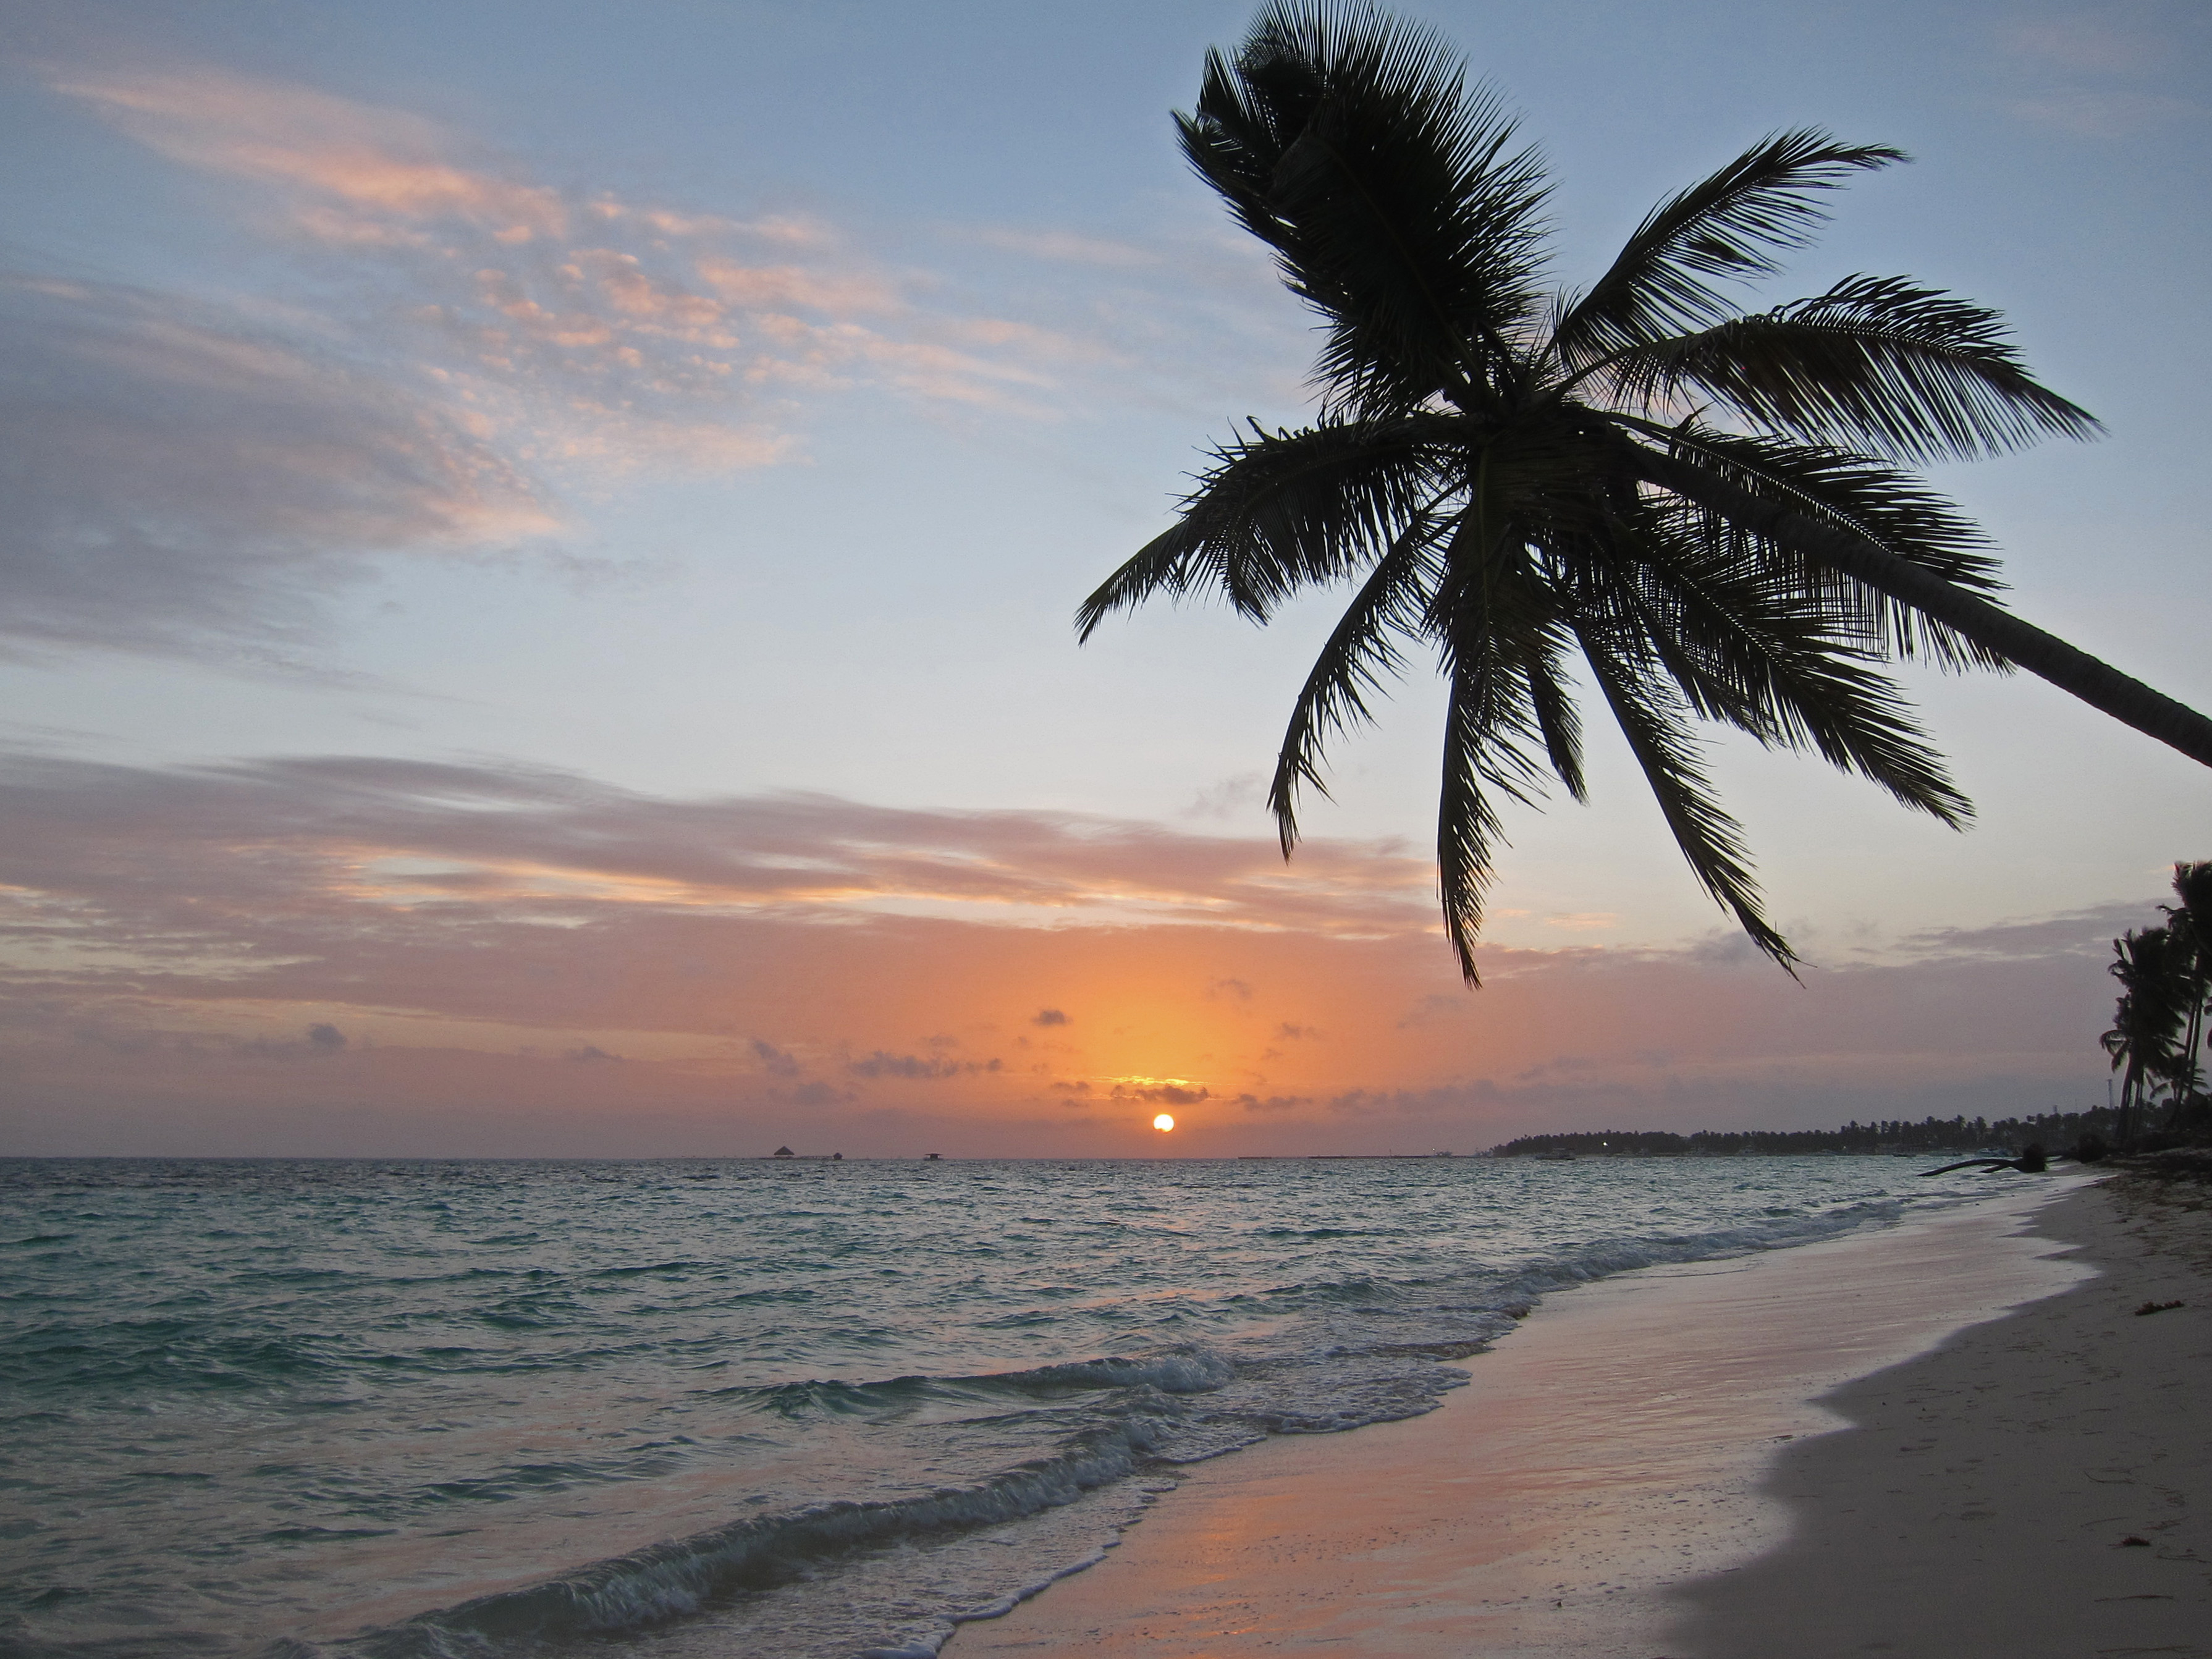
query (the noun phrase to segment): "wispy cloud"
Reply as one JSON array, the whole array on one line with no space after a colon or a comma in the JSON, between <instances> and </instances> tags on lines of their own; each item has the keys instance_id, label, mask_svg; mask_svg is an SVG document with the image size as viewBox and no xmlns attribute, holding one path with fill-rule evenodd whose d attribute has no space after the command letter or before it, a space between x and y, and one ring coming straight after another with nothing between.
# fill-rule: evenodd
<instances>
[{"instance_id":1,"label":"wispy cloud","mask_svg":"<svg viewBox=\"0 0 2212 1659\"><path fill-rule=\"evenodd\" d=\"M13 854L26 886L89 902L121 862L169 875L191 898L176 915L218 919L234 896L240 918L343 897L366 915L456 914L561 926L634 906L684 912L842 919L865 914L957 916L994 926L1038 926L1080 918L1106 925L1165 922L1363 936L1429 932L1428 866L1393 844L1313 843L1289 869L1268 842L1177 835L1145 823L1039 811L921 811L799 793L683 802L637 795L562 772L334 757L158 772L24 758L1 796L46 830L19 840ZM1068 1025L1065 1011L1046 1007L1032 1024ZM166 921L150 936L173 936Z\"/></svg>"},{"instance_id":2,"label":"wispy cloud","mask_svg":"<svg viewBox=\"0 0 2212 1659\"><path fill-rule=\"evenodd\" d=\"M2179 8L2161 17L2155 9L2100 7L2094 9L2014 20L1997 26L1996 40L2013 72L2023 84L2005 100L2014 113L2033 123L2085 137L2114 139L2205 115L2207 107L2197 75L2203 68L2202 21Z\"/></svg>"},{"instance_id":3,"label":"wispy cloud","mask_svg":"<svg viewBox=\"0 0 2212 1659\"><path fill-rule=\"evenodd\" d=\"M877 393L953 421L1087 419L1103 407L1193 397L1208 418L1231 392L1218 380L1243 340L1271 366L1255 382L1294 398L1295 319L1253 302L1268 282L1258 252L1187 234L1150 247L1066 228L992 226L946 241L926 222L903 233L959 270L929 269L891 255L895 228L855 231L807 214L709 212L538 177L524 160L419 113L199 63L127 68L54 61L46 84L170 164L224 182L240 229L289 252L292 297L236 307L24 276L14 289L0 420L33 435L40 460L32 499L0 557L0 637L149 650L276 650L309 635L325 599L379 556L501 546L556 532L573 504L639 478L728 475L807 459L833 399ZM142 477L113 465L122 452L151 458Z\"/></svg>"},{"instance_id":4,"label":"wispy cloud","mask_svg":"<svg viewBox=\"0 0 2212 1659\"><path fill-rule=\"evenodd\" d=\"M120 287L0 277L0 443L9 455L7 512L0 523L0 646L185 650L214 641L278 658L306 635L320 592L358 573L368 556L400 550L453 553L508 546L553 532L555 513L526 472L453 412L399 380L208 308Z\"/></svg>"},{"instance_id":5,"label":"wispy cloud","mask_svg":"<svg viewBox=\"0 0 2212 1659\"><path fill-rule=\"evenodd\" d=\"M1043 361L1060 349L1048 331L919 304L909 280L857 251L829 225L789 216L746 220L563 190L531 179L518 164L412 112L343 99L313 89L196 65L158 73L56 72L51 83L174 162L253 184L285 229L356 259L383 259L422 295L410 313L455 347L454 368L509 393L556 391L561 397L524 411L531 422L556 428L556 453L625 453L639 464L700 465L702 445L682 430L704 416L755 430L706 458L718 465L769 465L790 453L762 393L876 384L925 400L1024 408L1012 389L1050 386ZM625 428L628 442L580 441L558 428L578 424Z\"/></svg>"},{"instance_id":6,"label":"wispy cloud","mask_svg":"<svg viewBox=\"0 0 2212 1659\"><path fill-rule=\"evenodd\" d=\"M2075 87L2055 88L2018 96L2009 101L2014 112L2036 124L2057 128L2086 137L2111 139L2205 113L2205 105L2174 95L2142 89Z\"/></svg>"},{"instance_id":7,"label":"wispy cloud","mask_svg":"<svg viewBox=\"0 0 2212 1659\"><path fill-rule=\"evenodd\" d=\"M1999 26L1998 38L2008 51L2018 57L2067 70L2115 74L2137 71L2153 65L2159 53L2152 36L2124 19L2106 12L2098 15L2057 15L2014 20Z\"/></svg>"},{"instance_id":8,"label":"wispy cloud","mask_svg":"<svg viewBox=\"0 0 2212 1659\"><path fill-rule=\"evenodd\" d=\"M199 66L184 71L107 73L56 70L49 79L55 89L98 107L120 129L180 163L301 190L319 203L313 228L339 236L373 237L394 227L446 220L467 222L507 244L566 235L571 215L558 193L453 163L449 139L434 123L404 112L354 102L305 88Z\"/></svg>"},{"instance_id":9,"label":"wispy cloud","mask_svg":"<svg viewBox=\"0 0 2212 1659\"><path fill-rule=\"evenodd\" d=\"M151 651L284 652L311 635L321 601L379 556L510 546L560 528L562 501L629 476L727 474L803 458L820 399L871 390L958 416L1058 418L1076 381L1125 362L1110 327L1008 315L929 275L871 254L834 224L806 216L707 214L543 182L513 158L418 114L200 64L117 70L51 65L48 83L171 163L234 183L241 222L288 246L359 299L348 314L296 305L263 305L256 317L173 295L19 274L0 295L0 418L27 481L0 539L0 640ZM1022 244L1030 254L1133 269L1150 257L1078 236L1042 232Z\"/></svg>"},{"instance_id":10,"label":"wispy cloud","mask_svg":"<svg viewBox=\"0 0 2212 1659\"><path fill-rule=\"evenodd\" d=\"M1066 230L1039 230L993 226L971 234L983 245L1038 259L1111 269L1134 269L1156 265L1163 262L1160 252L1125 241L1083 234Z\"/></svg>"}]
</instances>

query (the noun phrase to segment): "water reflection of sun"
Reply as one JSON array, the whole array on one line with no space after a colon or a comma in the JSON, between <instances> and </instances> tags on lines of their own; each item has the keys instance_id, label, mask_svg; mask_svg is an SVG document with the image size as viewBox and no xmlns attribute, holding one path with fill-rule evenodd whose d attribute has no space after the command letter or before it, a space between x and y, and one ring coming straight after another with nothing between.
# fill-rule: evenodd
<instances>
[{"instance_id":1,"label":"water reflection of sun","mask_svg":"<svg viewBox=\"0 0 2212 1659\"><path fill-rule=\"evenodd\" d=\"M1176 1121L1171 1115L1163 1113L1157 1115L1152 1121L1152 1126L1156 1130L1164 1133L1172 1131L1176 1126Z\"/></svg>"}]
</instances>

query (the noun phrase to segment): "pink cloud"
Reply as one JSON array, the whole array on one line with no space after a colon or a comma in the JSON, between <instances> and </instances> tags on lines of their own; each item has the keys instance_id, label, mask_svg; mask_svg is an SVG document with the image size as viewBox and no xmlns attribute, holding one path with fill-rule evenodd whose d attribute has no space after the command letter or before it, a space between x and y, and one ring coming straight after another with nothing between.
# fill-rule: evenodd
<instances>
[{"instance_id":1,"label":"pink cloud","mask_svg":"<svg viewBox=\"0 0 2212 1659\"><path fill-rule=\"evenodd\" d=\"M129 134L173 159L197 167L300 189L364 214L415 222L454 219L476 226L507 244L567 234L571 214L558 192L457 164L446 157L451 140L436 125L409 113L331 96L310 88L202 67L166 73L58 75L55 89L88 102ZM324 225L343 234L341 221L325 220Z\"/></svg>"},{"instance_id":2,"label":"pink cloud","mask_svg":"<svg viewBox=\"0 0 2212 1659\"><path fill-rule=\"evenodd\" d=\"M702 280L730 302L750 310L781 310L795 307L843 317L896 312L905 308L905 301L890 282L872 273L812 270L789 264L767 266L746 265L727 257L710 256L699 259L696 269Z\"/></svg>"},{"instance_id":3,"label":"pink cloud","mask_svg":"<svg viewBox=\"0 0 2212 1659\"><path fill-rule=\"evenodd\" d=\"M0 1045L15 1105L6 1145L29 1151L175 1125L258 1124L269 1151L302 1100L404 1101L314 1133L412 1136L421 1148L714 1150L738 1128L793 1143L797 1121L861 1150L1115 1151L1171 1089L1188 1151L1364 1150L1396 1136L1467 1150L1544 1125L1690 1127L2038 1109L2101 1095L2105 941L2135 914L2094 913L1922 939L1893 963L1808 971L1802 988L1735 950L1495 951L1483 994L1461 989L1430 920L1426 866L1391 846L1316 845L1285 873L1268 843L1048 812L913 811L809 795L671 801L540 770L330 758L166 772L21 761L0 777ZM433 1133L410 1115L426 1100L447 1103L448 1127Z\"/></svg>"},{"instance_id":4,"label":"pink cloud","mask_svg":"<svg viewBox=\"0 0 2212 1659\"><path fill-rule=\"evenodd\" d=\"M1071 302L1022 285L1018 306L1059 313L1061 324L953 299L969 287L872 256L839 228L804 214L729 214L556 187L532 178L520 161L416 113L204 64L155 70L53 70L49 82L170 161L252 186L263 221L377 272L396 297L378 332L401 327L438 380L519 453L562 465L682 472L775 465L798 454L802 401L869 387L958 411L1052 419L1097 399L1067 396L1073 381L1131 361L1210 361L1212 355L1162 350L1163 331L1199 323L1215 346L1250 330L1249 295L1148 249L1073 231L993 228L962 237L969 246L1117 273L1145 271L1154 292ZM718 423L740 431L737 441L703 441L703 428Z\"/></svg>"},{"instance_id":5,"label":"pink cloud","mask_svg":"<svg viewBox=\"0 0 2212 1659\"><path fill-rule=\"evenodd\" d=\"M1012 319L933 315L917 307L890 274L842 251L838 236L817 221L784 216L749 221L625 203L607 195L581 201L477 159L459 137L411 112L359 103L308 88L202 67L162 73L55 75L52 83L169 159L277 191L293 229L359 256L392 258L437 297L410 311L465 354L459 373L489 383L473 399L507 428L534 428L538 453L578 460L619 452L632 468L657 458L678 468L773 464L789 452L779 444L663 442L702 423L675 409L725 410L759 386L832 392L869 381L923 400L1041 412L1008 389L1050 387L1054 368L1100 361L1100 352L1056 331ZM578 431L587 425L615 428L597 440Z\"/></svg>"}]
</instances>

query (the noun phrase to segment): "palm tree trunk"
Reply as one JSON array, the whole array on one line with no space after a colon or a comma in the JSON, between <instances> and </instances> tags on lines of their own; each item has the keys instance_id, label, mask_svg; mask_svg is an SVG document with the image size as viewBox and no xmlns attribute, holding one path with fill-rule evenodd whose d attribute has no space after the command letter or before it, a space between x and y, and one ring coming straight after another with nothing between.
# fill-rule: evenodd
<instances>
[{"instance_id":1,"label":"palm tree trunk","mask_svg":"<svg viewBox=\"0 0 2212 1659\"><path fill-rule=\"evenodd\" d=\"M2106 714L2207 766L2212 766L2212 720L1965 589L1841 527L1806 516L1686 462L1638 447L1638 465L1644 480L1720 514L1745 529L1778 540L1956 630L1961 635Z\"/></svg>"},{"instance_id":2,"label":"palm tree trunk","mask_svg":"<svg viewBox=\"0 0 2212 1659\"><path fill-rule=\"evenodd\" d=\"M2197 1060L2205 994L2204 981L2193 966L2187 977L2190 1005L2179 1072L2175 1101L2167 1127L2179 1127L2200 1092Z\"/></svg>"},{"instance_id":3,"label":"palm tree trunk","mask_svg":"<svg viewBox=\"0 0 2212 1659\"><path fill-rule=\"evenodd\" d=\"M2199 1057L2208 989L2208 969L2212 969L2212 938L2208 938L2204 928L2212 925L2212 917L2200 919L2185 906L2182 915L2187 924L2183 934L2188 942L2191 958L2185 979L2190 1000L2186 1029L2182 1097L2177 1108L2177 1120L2189 1109L2200 1091Z\"/></svg>"}]
</instances>

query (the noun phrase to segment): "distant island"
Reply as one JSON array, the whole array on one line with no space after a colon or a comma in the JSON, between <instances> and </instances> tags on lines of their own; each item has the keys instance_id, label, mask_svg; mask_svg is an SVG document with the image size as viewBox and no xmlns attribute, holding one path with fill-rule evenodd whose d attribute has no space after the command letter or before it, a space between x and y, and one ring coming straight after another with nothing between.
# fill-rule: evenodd
<instances>
[{"instance_id":1,"label":"distant island","mask_svg":"<svg viewBox=\"0 0 2212 1659\"><path fill-rule=\"evenodd\" d=\"M1821 1153L1881 1154L2002 1149L2015 1153L2033 1142L2063 1149L2093 1135L2109 1140L2115 1134L2115 1113L2106 1107L2080 1112L2059 1112L1990 1121L1981 1117L1877 1121L1863 1125L1854 1121L1835 1130L1697 1132L1688 1135L1655 1130L1539 1134L1522 1137L1491 1149L1494 1157L1698 1157Z\"/></svg>"}]
</instances>

